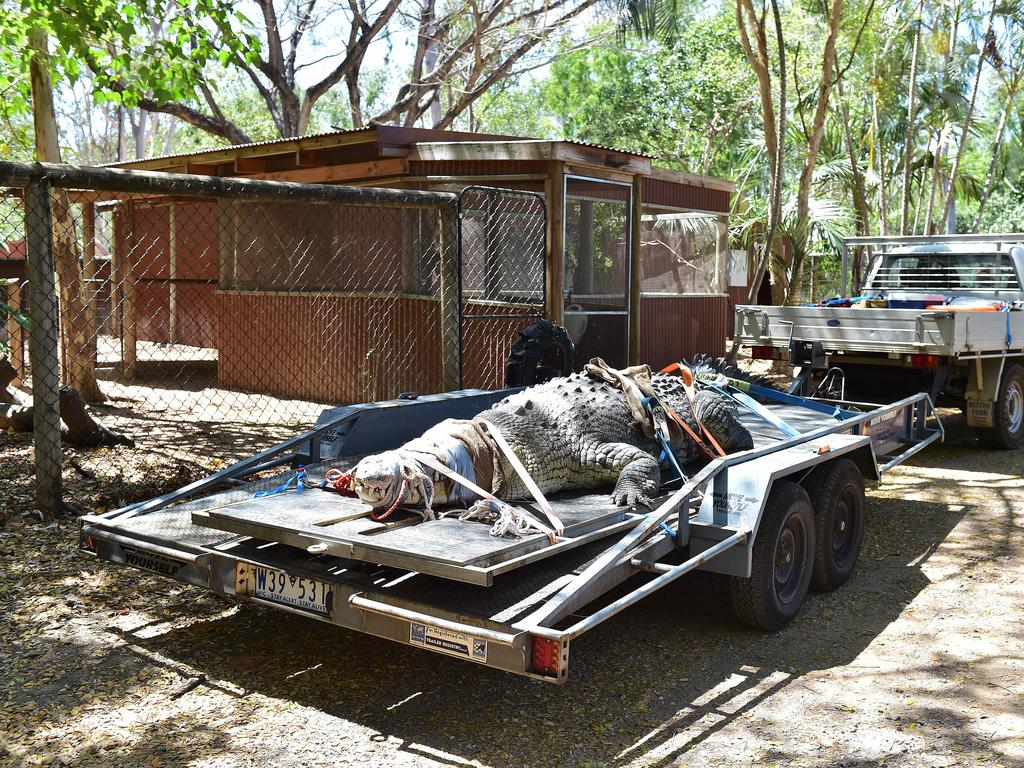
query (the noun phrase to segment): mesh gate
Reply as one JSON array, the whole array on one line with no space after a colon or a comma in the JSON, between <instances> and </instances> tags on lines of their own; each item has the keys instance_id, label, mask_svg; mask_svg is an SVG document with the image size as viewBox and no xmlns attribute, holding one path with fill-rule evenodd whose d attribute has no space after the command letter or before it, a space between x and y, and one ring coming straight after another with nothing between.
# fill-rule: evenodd
<instances>
[{"instance_id":1,"label":"mesh gate","mask_svg":"<svg viewBox=\"0 0 1024 768\"><path fill-rule=\"evenodd\" d=\"M459 197L460 241L460 319L461 379L463 387L499 388L503 386L505 362L521 328L546 315L546 209L543 196L535 193L490 187L472 186L464 189Z\"/></svg>"}]
</instances>

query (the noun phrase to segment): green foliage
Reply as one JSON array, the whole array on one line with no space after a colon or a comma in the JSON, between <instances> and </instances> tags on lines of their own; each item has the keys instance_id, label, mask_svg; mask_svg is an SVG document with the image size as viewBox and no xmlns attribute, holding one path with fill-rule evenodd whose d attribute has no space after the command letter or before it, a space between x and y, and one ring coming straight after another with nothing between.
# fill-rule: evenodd
<instances>
[{"instance_id":1,"label":"green foliage","mask_svg":"<svg viewBox=\"0 0 1024 768\"><path fill-rule=\"evenodd\" d=\"M59 4L40 0L0 0L0 37L5 43L0 49L0 112L9 122L31 111L31 94L28 73L28 35L33 28L45 31L51 39L49 67L55 81L73 84L89 71L96 101L113 100L131 108L147 97L159 102L195 99L207 63L232 57L248 58L258 49L247 17L230 0L66 0ZM162 20L160 35L153 34L153 20Z\"/></svg>"},{"instance_id":2,"label":"green foliage","mask_svg":"<svg viewBox=\"0 0 1024 768\"><path fill-rule=\"evenodd\" d=\"M569 53L556 59L541 92L545 106L558 118L565 138L595 142L652 155L670 165L695 172L722 171L729 168L729 156L742 135L750 131L756 108L756 88L728 14L722 13L709 17L693 19L671 44L628 42Z\"/></svg>"}]
</instances>

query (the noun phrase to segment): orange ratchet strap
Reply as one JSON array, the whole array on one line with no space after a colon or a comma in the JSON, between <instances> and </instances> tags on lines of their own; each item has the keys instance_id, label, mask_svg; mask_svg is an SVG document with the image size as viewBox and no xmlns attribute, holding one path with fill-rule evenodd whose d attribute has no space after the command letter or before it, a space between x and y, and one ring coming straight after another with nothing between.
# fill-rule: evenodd
<instances>
[{"instance_id":1,"label":"orange ratchet strap","mask_svg":"<svg viewBox=\"0 0 1024 768\"><path fill-rule=\"evenodd\" d=\"M664 406L665 410L697 443L712 459L716 456L723 457L726 453L714 437L698 418L694 406L696 394L693 385L694 379L692 371L686 366L677 362L671 364L660 370L658 374L670 375L678 370L685 391L691 406L691 412L702 434L707 438L714 450L709 449L702 439L694 433L678 415L669 406Z\"/></svg>"}]
</instances>

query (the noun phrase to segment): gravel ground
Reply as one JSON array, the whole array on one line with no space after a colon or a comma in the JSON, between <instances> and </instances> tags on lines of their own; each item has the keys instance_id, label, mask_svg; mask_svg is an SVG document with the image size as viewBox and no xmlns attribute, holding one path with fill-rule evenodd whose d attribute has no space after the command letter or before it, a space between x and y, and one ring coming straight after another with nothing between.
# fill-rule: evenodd
<instances>
[{"instance_id":1,"label":"gravel ground","mask_svg":"<svg viewBox=\"0 0 1024 768\"><path fill-rule=\"evenodd\" d=\"M698 574L662 591L574 643L569 683L561 687L539 683L258 607L241 607L202 591L89 559L77 553L74 523L43 523L26 515L31 449L21 438L0 437L0 691L0 765L239 766L424 765L551 766L1024 766L1024 483L1021 454L982 451L963 438L925 452L869 492L870 525L859 569L850 583L832 595L812 595L791 628L772 636L738 628L729 618L718 581ZM128 477L91 479L69 469L68 484L82 509L148 494Z\"/></svg>"}]
</instances>

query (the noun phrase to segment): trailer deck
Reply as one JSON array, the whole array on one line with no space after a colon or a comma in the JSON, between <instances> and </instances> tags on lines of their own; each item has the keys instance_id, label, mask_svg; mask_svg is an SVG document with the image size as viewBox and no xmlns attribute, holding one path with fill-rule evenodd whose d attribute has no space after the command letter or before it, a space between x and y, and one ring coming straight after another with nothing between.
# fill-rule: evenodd
<instances>
[{"instance_id":1,"label":"trailer deck","mask_svg":"<svg viewBox=\"0 0 1024 768\"><path fill-rule=\"evenodd\" d=\"M349 468L372 445L385 451L454 412L484 408L507 393L471 392L402 403L371 404L326 412L315 428L252 458L166 496L81 520L81 548L102 558L154 572L227 595L555 683L566 680L570 640L685 573L699 568L742 578L750 576L752 550L771 485L782 478L801 478L823 462L849 456L869 479L943 436L926 394L883 407L793 399L763 406L797 433L789 437L753 412L742 415L754 436L755 448L689 469L686 484L668 484L653 510L613 507L606 493L560 494L549 499L567 528L554 545L542 533L517 539L491 537L485 524L447 519L421 523L418 515L404 512L381 524L371 521L358 501L314 488L254 498L254 493L278 488L302 463L312 486L329 467ZM605 593L629 579L633 589L605 605Z\"/></svg>"}]
</instances>

